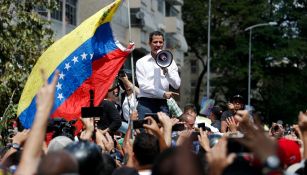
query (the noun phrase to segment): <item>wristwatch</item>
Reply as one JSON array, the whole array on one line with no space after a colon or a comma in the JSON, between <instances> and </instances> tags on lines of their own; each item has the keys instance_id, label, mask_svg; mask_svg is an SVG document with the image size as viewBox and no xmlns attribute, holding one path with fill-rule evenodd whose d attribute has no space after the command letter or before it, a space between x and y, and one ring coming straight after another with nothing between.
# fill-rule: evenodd
<instances>
[{"instance_id":1,"label":"wristwatch","mask_svg":"<svg viewBox=\"0 0 307 175\"><path fill-rule=\"evenodd\" d=\"M21 146L17 143L12 143L11 148L13 148L19 151L21 148Z\"/></svg>"},{"instance_id":2,"label":"wristwatch","mask_svg":"<svg viewBox=\"0 0 307 175\"><path fill-rule=\"evenodd\" d=\"M266 174L273 171L278 171L278 170L280 167L280 159L275 155L271 155L267 157L264 163L263 172L265 174Z\"/></svg>"},{"instance_id":3,"label":"wristwatch","mask_svg":"<svg viewBox=\"0 0 307 175\"><path fill-rule=\"evenodd\" d=\"M116 152L114 148L112 150L111 149L109 153L111 154L115 154Z\"/></svg>"}]
</instances>

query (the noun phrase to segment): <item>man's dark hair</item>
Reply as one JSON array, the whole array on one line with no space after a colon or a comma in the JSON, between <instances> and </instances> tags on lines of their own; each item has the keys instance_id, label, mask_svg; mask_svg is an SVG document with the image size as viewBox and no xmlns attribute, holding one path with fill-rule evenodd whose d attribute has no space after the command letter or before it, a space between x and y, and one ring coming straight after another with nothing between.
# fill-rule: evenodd
<instances>
[{"instance_id":1,"label":"man's dark hair","mask_svg":"<svg viewBox=\"0 0 307 175\"><path fill-rule=\"evenodd\" d=\"M102 161L99 168L99 175L112 175L113 172L116 168L116 164L113 158L108 154L102 154Z\"/></svg>"},{"instance_id":2,"label":"man's dark hair","mask_svg":"<svg viewBox=\"0 0 307 175\"><path fill-rule=\"evenodd\" d=\"M188 105L185 105L184 109L184 113L186 113L186 112L191 110L192 111L196 113L197 113L197 109L196 109L195 105L191 104L186 104Z\"/></svg>"},{"instance_id":3,"label":"man's dark hair","mask_svg":"<svg viewBox=\"0 0 307 175\"><path fill-rule=\"evenodd\" d=\"M137 160L141 166L145 165L149 165L153 164L154 161L157 156L160 152L159 142L157 138L153 135L146 133L141 133L136 136L133 146L133 149L135 156Z\"/></svg>"},{"instance_id":4,"label":"man's dark hair","mask_svg":"<svg viewBox=\"0 0 307 175\"><path fill-rule=\"evenodd\" d=\"M56 151L50 152L45 156L41 160L37 169L37 175L53 175L70 174L77 174L78 172L78 163L77 161L71 154L64 150L58 150L60 151Z\"/></svg>"},{"instance_id":5,"label":"man's dark hair","mask_svg":"<svg viewBox=\"0 0 307 175\"><path fill-rule=\"evenodd\" d=\"M153 39L153 36L162 36L162 37L164 41L164 34L162 32L158 31L153 31L155 32L151 32L149 36L149 42L151 43Z\"/></svg>"},{"instance_id":6,"label":"man's dark hair","mask_svg":"<svg viewBox=\"0 0 307 175\"><path fill-rule=\"evenodd\" d=\"M64 149L66 150L76 158L78 162L79 168L79 174L82 175L90 175L88 174L94 175L99 173L99 169L101 169L102 161L103 161L101 152L101 148L97 145L93 143L86 141L78 141L80 142L75 142L66 146Z\"/></svg>"},{"instance_id":7,"label":"man's dark hair","mask_svg":"<svg viewBox=\"0 0 307 175\"><path fill-rule=\"evenodd\" d=\"M212 114L213 113L215 117L215 119L220 120L221 116L223 112L221 108L218 106L214 106L211 110Z\"/></svg>"},{"instance_id":8,"label":"man's dark hair","mask_svg":"<svg viewBox=\"0 0 307 175\"><path fill-rule=\"evenodd\" d=\"M179 173L177 172L184 172L183 174L187 173L188 172L191 174L196 175L200 175L205 174L204 170L204 166L197 155L188 149L188 147L181 147L183 146L178 147L165 149L157 158L152 168L152 175L175 175ZM185 163L184 165L181 163Z\"/></svg>"}]
</instances>

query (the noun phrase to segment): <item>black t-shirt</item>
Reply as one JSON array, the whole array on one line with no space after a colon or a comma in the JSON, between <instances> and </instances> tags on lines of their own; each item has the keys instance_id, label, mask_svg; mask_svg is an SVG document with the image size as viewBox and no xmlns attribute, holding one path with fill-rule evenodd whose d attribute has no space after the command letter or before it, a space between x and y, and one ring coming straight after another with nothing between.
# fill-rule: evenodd
<instances>
[{"instance_id":1,"label":"black t-shirt","mask_svg":"<svg viewBox=\"0 0 307 175\"><path fill-rule=\"evenodd\" d=\"M232 111L228 110L226 111L224 111L221 116L221 121L225 121L226 119L227 118L235 115L234 114Z\"/></svg>"},{"instance_id":2,"label":"black t-shirt","mask_svg":"<svg viewBox=\"0 0 307 175\"><path fill-rule=\"evenodd\" d=\"M114 103L107 100L103 100L103 101L100 105L103 109L103 113L101 117L100 116L100 120L98 123L98 128L103 130L107 128L109 128L110 132L113 133L119 129L121 125L121 118L119 113Z\"/></svg>"}]
</instances>

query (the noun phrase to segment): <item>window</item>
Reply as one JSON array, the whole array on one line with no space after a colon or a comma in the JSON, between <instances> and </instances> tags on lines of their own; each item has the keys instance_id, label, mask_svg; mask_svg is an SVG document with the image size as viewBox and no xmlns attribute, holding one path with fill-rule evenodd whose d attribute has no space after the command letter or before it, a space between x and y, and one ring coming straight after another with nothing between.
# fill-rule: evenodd
<instances>
[{"instance_id":1,"label":"window","mask_svg":"<svg viewBox=\"0 0 307 175\"><path fill-rule=\"evenodd\" d=\"M197 82L196 80L191 80L191 85L190 83L191 87L191 94L195 94L195 93Z\"/></svg>"},{"instance_id":2,"label":"window","mask_svg":"<svg viewBox=\"0 0 307 175\"><path fill-rule=\"evenodd\" d=\"M190 63L191 68L190 66L191 69L191 73L195 73L193 74L197 73L197 60L191 60Z\"/></svg>"},{"instance_id":3,"label":"window","mask_svg":"<svg viewBox=\"0 0 307 175\"><path fill-rule=\"evenodd\" d=\"M66 21L67 23L72 25L76 25L76 21L77 11L76 12L77 4L77 0L66 0L65 8L66 14ZM63 1L61 0L57 0L58 8L58 9L52 12L51 15L52 18L57 20L62 21L62 15L63 5Z\"/></svg>"},{"instance_id":4,"label":"window","mask_svg":"<svg viewBox=\"0 0 307 175\"><path fill-rule=\"evenodd\" d=\"M58 0L55 2L57 2L57 6L58 6L57 10L53 11L52 10L51 17L51 18L61 21L62 21L62 11L63 5L62 1Z\"/></svg>"},{"instance_id":5,"label":"window","mask_svg":"<svg viewBox=\"0 0 307 175\"><path fill-rule=\"evenodd\" d=\"M77 1L75 0L66 0L66 19L67 23L74 25L76 25L76 9Z\"/></svg>"},{"instance_id":6,"label":"window","mask_svg":"<svg viewBox=\"0 0 307 175\"><path fill-rule=\"evenodd\" d=\"M169 17L170 16L176 16L174 17L178 16L179 12L175 7L174 9L174 6L168 3L166 3L165 6L165 16Z\"/></svg>"},{"instance_id":7,"label":"window","mask_svg":"<svg viewBox=\"0 0 307 175\"><path fill-rule=\"evenodd\" d=\"M141 32L141 43L146 44L148 40L148 37L145 31L143 29Z\"/></svg>"},{"instance_id":8,"label":"window","mask_svg":"<svg viewBox=\"0 0 307 175\"><path fill-rule=\"evenodd\" d=\"M43 16L47 17L48 13L47 9L41 6L39 6L35 8L35 11L39 14Z\"/></svg>"},{"instance_id":9,"label":"window","mask_svg":"<svg viewBox=\"0 0 307 175\"><path fill-rule=\"evenodd\" d=\"M164 0L156 0L158 1L157 6L158 4L157 8L158 6L158 11L163 14L164 14Z\"/></svg>"}]
</instances>

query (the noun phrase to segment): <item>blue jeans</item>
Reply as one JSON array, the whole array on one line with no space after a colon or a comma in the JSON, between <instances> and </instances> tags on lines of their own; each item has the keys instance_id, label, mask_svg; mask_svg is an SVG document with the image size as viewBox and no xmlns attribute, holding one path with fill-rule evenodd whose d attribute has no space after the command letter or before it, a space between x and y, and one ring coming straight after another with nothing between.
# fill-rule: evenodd
<instances>
[{"instance_id":1,"label":"blue jeans","mask_svg":"<svg viewBox=\"0 0 307 175\"><path fill-rule=\"evenodd\" d=\"M138 99L138 107L137 105L138 117L140 119L144 119L145 114L148 113L152 113L163 112L169 115L169 110L166 99L157 99L141 97L141 98Z\"/></svg>"}]
</instances>

